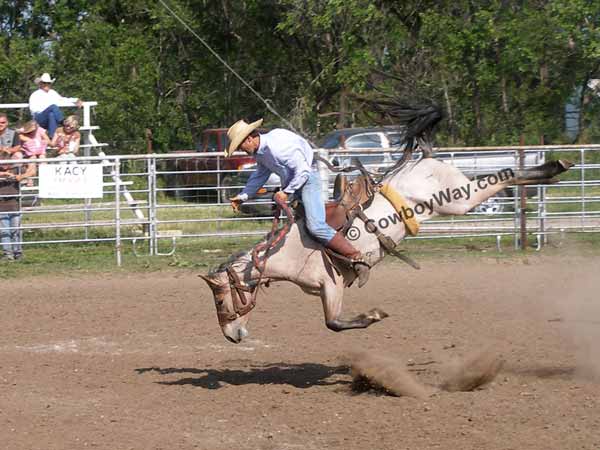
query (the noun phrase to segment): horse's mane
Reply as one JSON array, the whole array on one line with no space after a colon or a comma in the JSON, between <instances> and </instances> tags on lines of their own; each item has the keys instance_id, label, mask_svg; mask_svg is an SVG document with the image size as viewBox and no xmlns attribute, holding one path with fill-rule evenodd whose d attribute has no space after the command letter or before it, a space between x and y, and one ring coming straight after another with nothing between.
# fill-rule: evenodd
<instances>
[{"instance_id":1,"label":"horse's mane","mask_svg":"<svg viewBox=\"0 0 600 450\"><path fill-rule=\"evenodd\" d=\"M406 160L403 164L393 166L396 168L393 170L387 170L384 174L378 181L381 183L387 183L391 182L397 175L404 174L414 169L419 163L423 161L423 158L419 158L418 160Z\"/></svg>"}]
</instances>

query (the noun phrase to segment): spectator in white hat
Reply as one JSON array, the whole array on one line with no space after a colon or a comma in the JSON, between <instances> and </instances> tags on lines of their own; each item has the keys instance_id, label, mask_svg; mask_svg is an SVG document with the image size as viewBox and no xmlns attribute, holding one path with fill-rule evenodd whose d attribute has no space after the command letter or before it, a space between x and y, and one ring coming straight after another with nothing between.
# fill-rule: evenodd
<instances>
[{"instance_id":1,"label":"spectator in white hat","mask_svg":"<svg viewBox=\"0 0 600 450\"><path fill-rule=\"evenodd\" d=\"M64 118L59 106L71 106L74 102L78 108L82 106L82 101L77 98L69 98L63 97L51 87L56 79L50 77L49 73L43 73L41 77L36 78L34 81L38 85L39 89L32 93L29 99L29 107L34 120L41 126L47 130L50 138L54 136L55 131L62 122Z\"/></svg>"}]
</instances>

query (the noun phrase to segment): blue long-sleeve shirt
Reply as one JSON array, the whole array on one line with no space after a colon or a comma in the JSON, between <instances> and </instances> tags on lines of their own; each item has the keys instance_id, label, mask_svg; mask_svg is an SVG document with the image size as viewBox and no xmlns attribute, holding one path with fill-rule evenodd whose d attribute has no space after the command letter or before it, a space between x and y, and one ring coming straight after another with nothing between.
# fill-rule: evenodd
<instances>
[{"instance_id":1,"label":"blue long-sleeve shirt","mask_svg":"<svg viewBox=\"0 0 600 450\"><path fill-rule=\"evenodd\" d=\"M308 142L300 136L290 131L283 129L275 129L267 133L260 135L260 143L255 155L257 163L257 170L251 174L246 185L240 194L240 198L244 201L255 196L257 191L266 183L272 172L280 177L283 190L288 194L292 194L303 186L310 174L313 160L313 150Z\"/></svg>"}]
</instances>

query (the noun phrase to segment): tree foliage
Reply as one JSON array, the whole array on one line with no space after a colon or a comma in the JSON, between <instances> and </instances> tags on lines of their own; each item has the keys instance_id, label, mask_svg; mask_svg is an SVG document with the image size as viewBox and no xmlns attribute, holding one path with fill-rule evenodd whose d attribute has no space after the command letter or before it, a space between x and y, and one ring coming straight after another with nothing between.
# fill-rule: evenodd
<instances>
[{"instance_id":1,"label":"tree foliage","mask_svg":"<svg viewBox=\"0 0 600 450\"><path fill-rule=\"evenodd\" d=\"M600 110L598 94L587 87L589 80L600 78L600 0L538 0L514 2L503 0L443 0L190 0L6 0L0 4L0 102L25 102L33 88L34 77L46 71L57 78L56 89L64 95L99 101L95 120L101 127L99 137L119 152L143 152L146 130L151 130L157 152L197 147L203 128L226 126L241 117L252 118L265 115L272 126L284 123L200 42L201 38L277 111L300 130L312 136L334 127L370 125L381 119L369 109L369 101L376 98L431 99L442 105L447 117L439 139L443 142L459 144L515 144L523 134L528 142L537 143L541 136L551 142L564 142L564 105L569 101L582 105L582 139L593 140L598 135ZM164 3L198 35L199 40L166 8ZM15 119L26 119L26 111Z\"/></svg>"}]
</instances>

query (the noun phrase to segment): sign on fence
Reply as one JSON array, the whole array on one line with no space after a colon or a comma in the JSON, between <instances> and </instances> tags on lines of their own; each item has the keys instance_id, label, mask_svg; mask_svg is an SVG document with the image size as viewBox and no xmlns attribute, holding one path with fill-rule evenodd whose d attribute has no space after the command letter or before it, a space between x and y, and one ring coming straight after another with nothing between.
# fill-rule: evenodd
<instances>
[{"instance_id":1,"label":"sign on fence","mask_svg":"<svg viewBox=\"0 0 600 450\"><path fill-rule=\"evenodd\" d=\"M72 198L102 198L103 194L103 176L102 165L98 164L79 164L72 162L70 163L48 164L42 164L38 166L39 170L39 198L46 198L61 199Z\"/></svg>"}]
</instances>

